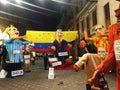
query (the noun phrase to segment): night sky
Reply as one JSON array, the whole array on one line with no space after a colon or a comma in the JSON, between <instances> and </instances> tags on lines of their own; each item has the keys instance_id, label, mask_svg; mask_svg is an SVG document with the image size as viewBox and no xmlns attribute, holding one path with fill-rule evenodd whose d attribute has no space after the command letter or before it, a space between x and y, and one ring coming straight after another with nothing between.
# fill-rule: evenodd
<instances>
[{"instance_id":1,"label":"night sky","mask_svg":"<svg viewBox=\"0 0 120 90\"><path fill-rule=\"evenodd\" d=\"M4 23L7 23L8 22L15 25L17 28L26 29L43 30L48 31L52 31L56 30L59 23L62 15L61 12L61 8L62 8L66 6L67 5L59 2L58 2L50 0L23 0L23 2L19 4L14 1L16 0L8 0L9 4L5 5L4 5L0 3L0 19L4 20ZM56 1L60 1L68 3L66 2L70 0L68 0L58 0Z\"/></svg>"},{"instance_id":2,"label":"night sky","mask_svg":"<svg viewBox=\"0 0 120 90\"><path fill-rule=\"evenodd\" d=\"M29 8L33 10L39 11L37 12L39 13L27 11L27 17L30 17L28 18L35 21L29 22L28 22L32 27L32 28L36 29L51 30L55 30L57 27L59 23L61 18L61 14L60 11L61 7L60 3L57 3L50 0L44 0L40 2L39 0L39 2L36 0L36 3L34 0L34 2L31 0L31 3L30 1L30 0L26 0L26 2L28 2L40 7L42 7L42 9L34 8L30 6L26 6Z\"/></svg>"}]
</instances>

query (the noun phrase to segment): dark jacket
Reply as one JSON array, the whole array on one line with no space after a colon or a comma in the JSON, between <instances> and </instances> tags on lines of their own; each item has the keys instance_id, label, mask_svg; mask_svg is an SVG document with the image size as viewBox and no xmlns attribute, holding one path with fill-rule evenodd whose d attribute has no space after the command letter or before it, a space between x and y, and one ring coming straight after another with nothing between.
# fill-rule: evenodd
<instances>
[{"instance_id":1,"label":"dark jacket","mask_svg":"<svg viewBox=\"0 0 120 90\"><path fill-rule=\"evenodd\" d=\"M97 49L95 45L91 42L90 41L88 42L87 43L85 48L82 48L78 47L78 55L79 57L83 56L83 54L87 53L85 49L86 47L89 53L97 53Z\"/></svg>"}]
</instances>

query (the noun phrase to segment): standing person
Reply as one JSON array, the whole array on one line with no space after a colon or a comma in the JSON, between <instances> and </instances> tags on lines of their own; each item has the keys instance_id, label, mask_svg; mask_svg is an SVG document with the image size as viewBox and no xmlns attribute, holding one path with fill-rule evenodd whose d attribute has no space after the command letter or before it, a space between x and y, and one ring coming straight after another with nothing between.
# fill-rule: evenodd
<instances>
[{"instance_id":1,"label":"standing person","mask_svg":"<svg viewBox=\"0 0 120 90\"><path fill-rule=\"evenodd\" d=\"M96 69L93 74L91 78L88 79L88 82L91 86L92 87L94 86L95 88L99 88L99 84L101 79L101 77L99 73L100 72L104 72L102 73L106 74L111 70L116 67L116 90L120 90L120 6L119 4L119 8L115 10L116 15L115 16L117 17L118 21L117 23L113 24L110 26L109 27L109 38L110 42L109 51L107 56L104 60Z\"/></svg>"},{"instance_id":2,"label":"standing person","mask_svg":"<svg viewBox=\"0 0 120 90\"><path fill-rule=\"evenodd\" d=\"M32 65L35 65L35 59L36 53L32 51L33 46L34 48L34 43L33 42L29 42L29 43L30 44L26 45L26 49L27 53L31 54L30 55L30 58Z\"/></svg>"},{"instance_id":3,"label":"standing person","mask_svg":"<svg viewBox=\"0 0 120 90\"><path fill-rule=\"evenodd\" d=\"M53 46L50 48L53 49L55 51L55 55L58 59L58 60L62 62L62 64L65 64L67 61L66 60L69 56L67 51L66 48L68 47L72 48L72 45L67 42L67 41L62 38L63 35L62 30L63 29L57 29L56 34L56 38L53 43ZM68 62L69 62L70 61L68 61Z\"/></svg>"},{"instance_id":4,"label":"standing person","mask_svg":"<svg viewBox=\"0 0 120 90\"><path fill-rule=\"evenodd\" d=\"M7 55L6 45L2 45L1 49L2 48L1 60L2 58L2 67L3 69L6 65L6 61Z\"/></svg>"},{"instance_id":5,"label":"standing person","mask_svg":"<svg viewBox=\"0 0 120 90\"><path fill-rule=\"evenodd\" d=\"M104 31L105 31L103 26L101 25L97 25L96 24L95 29L96 36L91 38L87 36L87 33L85 29L84 33L85 39L89 41L90 39L94 44L95 42L95 46L97 47L97 50L93 52L89 51L92 49L91 45L89 48L87 48L89 52L89 53L84 54L79 60L80 61L78 61L73 65L73 69L76 71L77 71L85 64L86 64L86 68L87 78L90 78L92 74L92 73L95 69L101 62L103 60L103 56L102 58L101 56L104 50L104 52L108 52L106 51L107 45L109 43L106 42L108 37L106 36L108 35L104 35ZM94 50L95 47L93 47L93 50ZM101 54L98 54L99 53Z\"/></svg>"},{"instance_id":6,"label":"standing person","mask_svg":"<svg viewBox=\"0 0 120 90\"><path fill-rule=\"evenodd\" d=\"M8 26L4 31L3 33L0 29L0 57L2 65L2 68L4 68L6 64L7 52L5 43L2 41L5 39L9 39L8 31L8 29L9 31Z\"/></svg>"},{"instance_id":7,"label":"standing person","mask_svg":"<svg viewBox=\"0 0 120 90\"><path fill-rule=\"evenodd\" d=\"M44 65L44 70L48 70L48 66L47 68L48 62L48 53L43 53Z\"/></svg>"},{"instance_id":8,"label":"standing person","mask_svg":"<svg viewBox=\"0 0 120 90\"><path fill-rule=\"evenodd\" d=\"M0 64L4 63L2 62L2 58L3 54L2 56L3 52L3 48L1 44L0 47Z\"/></svg>"}]
</instances>

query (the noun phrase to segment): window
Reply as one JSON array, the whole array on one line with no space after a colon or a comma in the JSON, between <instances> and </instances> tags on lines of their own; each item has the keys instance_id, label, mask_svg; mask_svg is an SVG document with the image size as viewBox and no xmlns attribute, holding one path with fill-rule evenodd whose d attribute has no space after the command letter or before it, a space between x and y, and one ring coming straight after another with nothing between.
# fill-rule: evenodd
<instances>
[{"instance_id":1,"label":"window","mask_svg":"<svg viewBox=\"0 0 120 90\"><path fill-rule=\"evenodd\" d=\"M82 33L84 30L84 20L82 20L81 25Z\"/></svg>"},{"instance_id":2,"label":"window","mask_svg":"<svg viewBox=\"0 0 120 90\"><path fill-rule=\"evenodd\" d=\"M77 30L79 30L79 23L77 23L77 24L76 27L77 25Z\"/></svg>"},{"instance_id":3,"label":"window","mask_svg":"<svg viewBox=\"0 0 120 90\"><path fill-rule=\"evenodd\" d=\"M107 28L111 23L110 20L110 14L109 3L107 3L104 7L105 19L105 23Z\"/></svg>"},{"instance_id":4,"label":"window","mask_svg":"<svg viewBox=\"0 0 120 90\"><path fill-rule=\"evenodd\" d=\"M88 35L90 35L90 25L89 16L86 17L86 22Z\"/></svg>"},{"instance_id":5,"label":"window","mask_svg":"<svg viewBox=\"0 0 120 90\"><path fill-rule=\"evenodd\" d=\"M97 15L96 11L97 10L93 11L92 16L93 22L93 26L97 24Z\"/></svg>"}]
</instances>

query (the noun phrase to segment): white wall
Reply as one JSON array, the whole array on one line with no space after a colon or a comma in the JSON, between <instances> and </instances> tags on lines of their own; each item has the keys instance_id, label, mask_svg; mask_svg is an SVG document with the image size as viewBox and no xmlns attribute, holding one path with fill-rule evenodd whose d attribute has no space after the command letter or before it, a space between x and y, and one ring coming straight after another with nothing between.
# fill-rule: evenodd
<instances>
[{"instance_id":1,"label":"white wall","mask_svg":"<svg viewBox=\"0 0 120 90\"><path fill-rule=\"evenodd\" d=\"M98 22L99 24L103 24L105 26L104 12L104 7L109 1L110 12L110 16L111 24L115 23L117 20L115 16L115 14L114 10L116 10L119 6L120 2L115 0L98 0L97 9L97 16Z\"/></svg>"},{"instance_id":2,"label":"white wall","mask_svg":"<svg viewBox=\"0 0 120 90\"><path fill-rule=\"evenodd\" d=\"M80 27L79 30L82 38L83 36L83 35L81 31L81 21L85 19L86 19L87 15L91 16L90 17L90 28L92 28L93 27L92 22L92 15L91 15L94 10L97 9L97 18L98 24L101 24L105 26L106 29L105 23L104 8L104 6L108 3L109 3L110 11L110 16L111 24L118 22L117 21L117 19L116 19L114 10L118 9L120 2L115 0L98 0L97 4L90 5L93 6L88 8L87 8L86 12L82 12L85 14L81 15L83 16L79 15L79 25Z\"/></svg>"}]
</instances>

